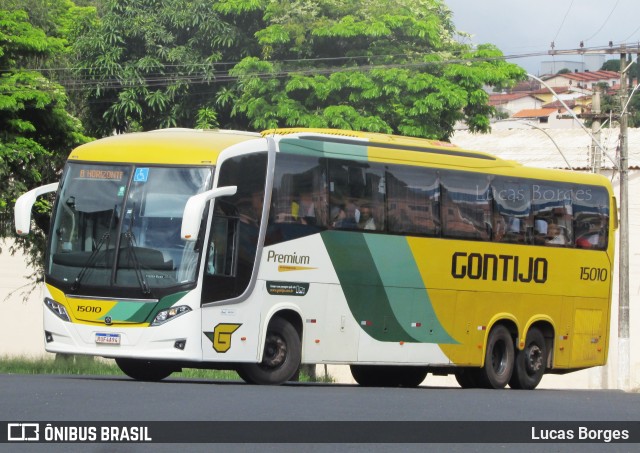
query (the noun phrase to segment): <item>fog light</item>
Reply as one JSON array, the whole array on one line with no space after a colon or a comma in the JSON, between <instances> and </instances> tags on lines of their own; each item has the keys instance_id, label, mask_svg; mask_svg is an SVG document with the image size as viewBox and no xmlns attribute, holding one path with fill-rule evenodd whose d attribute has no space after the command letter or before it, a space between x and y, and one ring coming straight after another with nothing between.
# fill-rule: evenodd
<instances>
[{"instance_id":1,"label":"fog light","mask_svg":"<svg viewBox=\"0 0 640 453\"><path fill-rule=\"evenodd\" d=\"M53 342L53 336L51 332L45 331L45 340L48 344L49 343Z\"/></svg>"},{"instance_id":2,"label":"fog light","mask_svg":"<svg viewBox=\"0 0 640 453\"><path fill-rule=\"evenodd\" d=\"M70 322L70 318L64 306L51 299L47 297L44 300L45 305L58 317L65 321Z\"/></svg>"},{"instance_id":3,"label":"fog light","mask_svg":"<svg viewBox=\"0 0 640 453\"><path fill-rule=\"evenodd\" d=\"M184 350L186 345L186 340L177 340L174 344L175 349Z\"/></svg>"},{"instance_id":4,"label":"fog light","mask_svg":"<svg viewBox=\"0 0 640 453\"><path fill-rule=\"evenodd\" d=\"M168 309L163 310L157 313L151 325L152 326L157 326L169 321L179 316L191 311L190 307L186 306L179 306L177 307L172 307Z\"/></svg>"}]
</instances>

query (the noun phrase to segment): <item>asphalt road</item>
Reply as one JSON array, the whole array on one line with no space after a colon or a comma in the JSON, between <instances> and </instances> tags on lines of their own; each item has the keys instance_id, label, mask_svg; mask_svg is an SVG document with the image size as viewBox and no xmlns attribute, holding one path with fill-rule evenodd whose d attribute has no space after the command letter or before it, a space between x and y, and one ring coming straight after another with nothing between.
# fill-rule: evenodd
<instances>
[{"instance_id":1,"label":"asphalt road","mask_svg":"<svg viewBox=\"0 0 640 453\"><path fill-rule=\"evenodd\" d=\"M640 411L640 394L609 390L546 390L524 391L421 387L416 389L364 388L353 385L292 383L277 387L251 386L244 383L171 378L159 383L138 382L122 377L0 375L0 414L4 424L22 422L60 422L188 422L197 426L230 428L231 444L183 444L180 451L220 451L223 446L225 451L302 451L301 444L278 444L242 443L248 431L258 427L243 422L261 421L291 422L354 421L386 422L390 424L370 424L369 428L374 439L381 429L413 429L413 422L453 421L458 422L493 421L486 426L495 431L497 426L511 427L503 422L527 421L540 430L547 428L563 428L562 422L591 422L591 427L616 428L616 422L636 422L630 435L640 437ZM12 442L10 451L63 451L176 451L176 444L52 444L20 445ZM503 450L539 451L542 447L553 451L602 451L604 446L609 451L637 451L637 444L603 444L602 440L584 444L512 444L497 435L497 442ZM401 443L396 449L403 451L496 451L493 444L474 445L465 443L451 443L435 445ZM312 443L304 445L304 451L390 451L392 444L345 443L341 444ZM314 424L274 424L276 434L286 426L293 437ZM462 423L461 436L466 428L474 425ZM162 426L170 431L172 424L166 423ZM218 423L198 425L197 422ZM318 429L325 426L317 422Z\"/></svg>"}]
</instances>

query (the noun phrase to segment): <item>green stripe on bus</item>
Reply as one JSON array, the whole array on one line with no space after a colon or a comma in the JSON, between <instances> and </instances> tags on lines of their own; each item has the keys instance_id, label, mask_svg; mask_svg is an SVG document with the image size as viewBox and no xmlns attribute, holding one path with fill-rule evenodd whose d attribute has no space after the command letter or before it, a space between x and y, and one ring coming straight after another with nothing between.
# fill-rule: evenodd
<instances>
[{"instance_id":1,"label":"green stripe on bus","mask_svg":"<svg viewBox=\"0 0 640 453\"><path fill-rule=\"evenodd\" d=\"M279 143L279 151L285 153L299 155L329 157L340 158L342 157L357 161L368 161L368 146L365 145L361 146L357 145L327 142L316 140L295 139L291 138L284 138Z\"/></svg>"},{"instance_id":2,"label":"green stripe on bus","mask_svg":"<svg viewBox=\"0 0 640 453\"><path fill-rule=\"evenodd\" d=\"M149 303L125 301L127 302L119 302L100 319L104 320L107 316L112 318L113 322L123 321L130 322L143 322L146 317L149 314L150 308L154 305ZM145 313L142 318L139 318L135 315L140 313L141 311Z\"/></svg>"},{"instance_id":3,"label":"green stripe on bus","mask_svg":"<svg viewBox=\"0 0 640 453\"><path fill-rule=\"evenodd\" d=\"M390 342L394 341L417 342L415 338L408 334L399 323L393 310L372 256L363 234L354 232L324 231L321 235L339 279L349 307L352 314L363 330L373 338L379 341Z\"/></svg>"},{"instance_id":4,"label":"green stripe on bus","mask_svg":"<svg viewBox=\"0 0 640 453\"><path fill-rule=\"evenodd\" d=\"M151 322L153 318L160 311L168 308L173 306L189 292L187 291L182 291L177 293L171 294L161 299L155 306L153 311L149 315L145 321Z\"/></svg>"},{"instance_id":5,"label":"green stripe on bus","mask_svg":"<svg viewBox=\"0 0 640 453\"><path fill-rule=\"evenodd\" d=\"M431 343L457 343L447 332L438 319L423 281L411 249L405 237L370 234L364 236L393 312L400 325L415 341Z\"/></svg>"}]
</instances>

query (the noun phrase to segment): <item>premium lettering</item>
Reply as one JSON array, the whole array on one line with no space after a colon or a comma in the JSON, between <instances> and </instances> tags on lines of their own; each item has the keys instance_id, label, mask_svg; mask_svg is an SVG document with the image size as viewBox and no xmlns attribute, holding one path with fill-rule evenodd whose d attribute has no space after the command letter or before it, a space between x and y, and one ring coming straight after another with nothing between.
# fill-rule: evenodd
<instances>
[{"instance_id":1,"label":"premium lettering","mask_svg":"<svg viewBox=\"0 0 640 453\"><path fill-rule=\"evenodd\" d=\"M292 254L280 254L270 249L267 256L267 262L273 262L281 264L289 264L306 265L310 264L310 257L305 255L299 255L295 252Z\"/></svg>"},{"instance_id":2,"label":"premium lettering","mask_svg":"<svg viewBox=\"0 0 640 453\"><path fill-rule=\"evenodd\" d=\"M459 252L455 252L452 257L451 274L453 278L460 279L505 281L528 283L532 282L539 283L545 283L548 275L548 262L545 258L535 257L521 257L514 255L501 255Z\"/></svg>"}]
</instances>

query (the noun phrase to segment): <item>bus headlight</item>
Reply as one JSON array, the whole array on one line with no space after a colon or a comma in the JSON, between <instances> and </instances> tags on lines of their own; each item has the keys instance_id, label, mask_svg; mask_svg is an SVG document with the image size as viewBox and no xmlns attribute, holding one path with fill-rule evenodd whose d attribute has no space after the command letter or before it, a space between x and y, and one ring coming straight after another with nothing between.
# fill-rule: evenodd
<instances>
[{"instance_id":1,"label":"bus headlight","mask_svg":"<svg viewBox=\"0 0 640 453\"><path fill-rule=\"evenodd\" d=\"M51 299L47 297L44 300L45 305L56 315L60 318L65 321L70 322L70 318L64 306Z\"/></svg>"},{"instance_id":2,"label":"bus headlight","mask_svg":"<svg viewBox=\"0 0 640 453\"><path fill-rule=\"evenodd\" d=\"M187 306L180 306L176 307L172 307L158 312L150 326L157 326L169 321L179 316L191 311L191 308Z\"/></svg>"}]
</instances>

